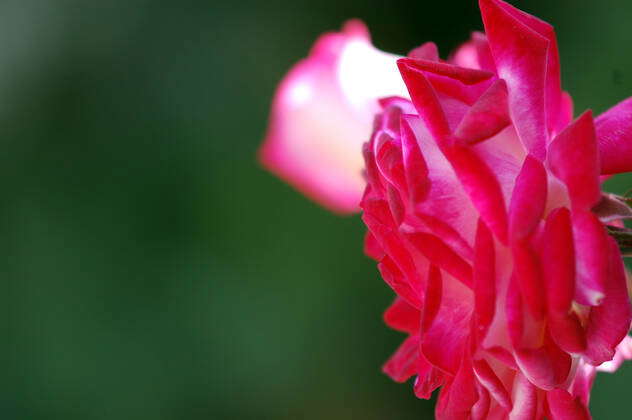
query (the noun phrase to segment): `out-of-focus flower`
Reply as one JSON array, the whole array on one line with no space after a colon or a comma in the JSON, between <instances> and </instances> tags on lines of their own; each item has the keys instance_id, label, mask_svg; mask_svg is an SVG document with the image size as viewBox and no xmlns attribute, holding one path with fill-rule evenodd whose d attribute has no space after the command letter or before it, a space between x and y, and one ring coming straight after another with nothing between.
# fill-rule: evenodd
<instances>
[{"instance_id":1,"label":"out-of-focus flower","mask_svg":"<svg viewBox=\"0 0 632 420\"><path fill-rule=\"evenodd\" d=\"M587 419L590 389L597 370L614 371L624 359L632 357L632 340L627 335L632 317L623 262L619 246L606 230L620 228L616 207L600 190L600 177L632 170L632 99L624 101L594 120L589 110L573 121L571 96L561 90L559 59L555 35L552 26L499 0L479 0L486 34L476 33L447 62L439 59L435 45L425 44L396 62L410 96L395 93L379 100L381 110L375 118L371 137L363 148L367 186L362 199L363 219L368 228L364 251L376 260L383 278L398 296L385 315L386 324L409 335L383 369L392 379L403 382L414 376L414 392L421 398L428 398L435 389L441 388L436 410L437 419ZM305 173L314 178L329 168L310 169ZM331 136L327 141L345 143L345 136ZM298 148L302 140L293 138Z\"/></svg>"},{"instance_id":2,"label":"out-of-focus flower","mask_svg":"<svg viewBox=\"0 0 632 420\"><path fill-rule=\"evenodd\" d=\"M389 95L408 95L405 86L395 68L398 56L381 52L372 46L368 31L362 22L355 20L348 22L340 33L328 33L318 39L308 57L295 65L280 84L274 99L267 137L260 152L260 159L267 168L312 198L334 211L343 213L359 211L358 206L366 183L362 174L364 164L361 153L362 145L371 134L371 124L374 116L380 109L377 99Z\"/></svg>"}]
</instances>

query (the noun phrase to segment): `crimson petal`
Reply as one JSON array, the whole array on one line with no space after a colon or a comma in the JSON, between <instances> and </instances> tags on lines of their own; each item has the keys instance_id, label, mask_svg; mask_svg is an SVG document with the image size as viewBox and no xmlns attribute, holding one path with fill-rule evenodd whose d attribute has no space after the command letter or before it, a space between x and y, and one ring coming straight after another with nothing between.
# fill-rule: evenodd
<instances>
[{"instance_id":1,"label":"crimson petal","mask_svg":"<svg viewBox=\"0 0 632 420\"><path fill-rule=\"evenodd\" d=\"M544 37L526 25L501 6L502 2L494 0L479 0L483 21L499 76L507 82L512 120L521 139L527 150L537 158L541 160L545 159L547 133L545 107L546 73L548 50L550 42Z\"/></svg>"},{"instance_id":2,"label":"crimson petal","mask_svg":"<svg viewBox=\"0 0 632 420\"><path fill-rule=\"evenodd\" d=\"M601 159L601 174L605 175L632 171L632 98L628 98L597 117L595 121L595 126L597 135L599 151Z\"/></svg>"}]
</instances>

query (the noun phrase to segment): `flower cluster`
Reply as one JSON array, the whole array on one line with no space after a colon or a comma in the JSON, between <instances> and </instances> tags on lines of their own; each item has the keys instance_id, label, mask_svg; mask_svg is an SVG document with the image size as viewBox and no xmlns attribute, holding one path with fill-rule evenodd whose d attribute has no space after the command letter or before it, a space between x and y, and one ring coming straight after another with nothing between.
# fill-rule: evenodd
<instances>
[{"instance_id":1,"label":"flower cluster","mask_svg":"<svg viewBox=\"0 0 632 420\"><path fill-rule=\"evenodd\" d=\"M403 382L414 376L414 393L424 399L440 387L436 419L587 419L590 389L597 370L615 370L623 360L632 357L632 340L627 335L632 317L623 260L617 242L607 234L606 223L619 228L622 222L597 211L606 199L599 185L605 176L632 170L632 100L624 101L595 119L589 110L573 120L572 99L561 89L559 56L552 26L499 0L479 0L486 34L476 33L445 62L439 58L435 44L426 43L400 59L373 49L359 23L354 22L341 33L321 39L314 56L327 49L330 61L308 60L285 84L276 102L273 126L262 156L267 164L336 210L353 210L359 201L368 230L364 251L377 261L382 277L398 296L383 317L388 325L409 335L383 369L394 380ZM363 147L365 188L360 201L360 189L343 181L363 164L331 157L331 150L357 146L367 138L366 115L375 112L372 135ZM288 107L280 104L297 93L297 85L311 90L310 78L328 86L330 94L324 103L310 96L289 113L304 118L288 119ZM366 70L363 76L352 80L346 72ZM352 58L364 58L366 67L347 63ZM309 132L307 144L299 141L302 128ZM405 89L391 78L398 70ZM391 72L383 72L384 63L390 63ZM290 167L301 173L300 177L286 170ZM328 102L335 101L337 109L327 108ZM304 167L298 157L312 161ZM365 132L348 127L361 125ZM336 130L338 121L347 128Z\"/></svg>"}]
</instances>

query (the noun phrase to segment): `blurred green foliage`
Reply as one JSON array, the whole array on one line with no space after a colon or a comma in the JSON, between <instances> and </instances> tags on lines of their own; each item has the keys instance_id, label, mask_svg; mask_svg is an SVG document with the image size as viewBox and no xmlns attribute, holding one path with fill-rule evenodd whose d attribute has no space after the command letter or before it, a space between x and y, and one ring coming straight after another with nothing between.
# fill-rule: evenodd
<instances>
[{"instance_id":1,"label":"blurred green foliage","mask_svg":"<svg viewBox=\"0 0 632 420\"><path fill-rule=\"evenodd\" d=\"M4 309L3 374L0 378L0 419L93 419L409 419L432 418L432 403L414 399L409 385L394 384L378 370L403 337L382 325L381 313L393 297L370 261L362 255L363 228L358 217L339 218L316 206L258 167L254 155L265 130L268 107L276 84L292 63L304 56L319 33L338 28L345 19L358 16L367 22L378 47L401 54L426 40L435 40L444 56L481 24L474 1L442 2L317 1L253 2L118 0L91 2L75 0L4 0L0 5L0 122L2 128L0 230L1 305ZM516 4L556 24L561 45L564 85L576 98L576 113L590 106L598 113L632 93L630 1L535 1ZM600 374L592 402L596 419L622 419L632 368L626 365L617 375ZM632 178L609 182L610 189L621 191L632 184Z\"/></svg>"}]
</instances>

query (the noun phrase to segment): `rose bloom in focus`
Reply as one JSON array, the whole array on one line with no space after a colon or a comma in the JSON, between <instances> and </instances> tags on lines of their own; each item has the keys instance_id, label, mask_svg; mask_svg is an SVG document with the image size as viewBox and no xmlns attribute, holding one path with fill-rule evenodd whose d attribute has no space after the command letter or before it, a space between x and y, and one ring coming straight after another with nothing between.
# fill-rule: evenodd
<instances>
[{"instance_id":1,"label":"rose bloom in focus","mask_svg":"<svg viewBox=\"0 0 632 420\"><path fill-rule=\"evenodd\" d=\"M383 317L388 325L408 335L382 370L396 381L403 382L412 377L416 396L427 399L439 388L436 419L588 419L590 390L597 370L615 371L624 359L632 358L632 340L627 336L632 316L621 249L607 229L623 228L622 219L630 216L612 197L601 192L601 182L609 175L632 171L632 98L622 102L594 119L590 110L573 119L572 97L561 90L559 57L554 29L550 25L499 0L479 0L485 33L476 33L446 61L440 59L435 44L425 43L402 58L379 51L371 45L366 27L358 21L348 22L340 33L326 34L318 40L309 57L296 65L282 82L273 103L270 127L259 156L266 167L330 209L342 213L362 210L366 227L365 252L377 261L382 278L398 295Z\"/></svg>"}]
</instances>

